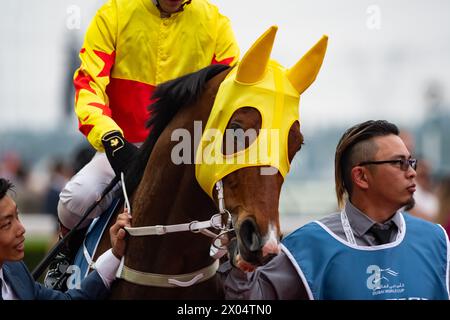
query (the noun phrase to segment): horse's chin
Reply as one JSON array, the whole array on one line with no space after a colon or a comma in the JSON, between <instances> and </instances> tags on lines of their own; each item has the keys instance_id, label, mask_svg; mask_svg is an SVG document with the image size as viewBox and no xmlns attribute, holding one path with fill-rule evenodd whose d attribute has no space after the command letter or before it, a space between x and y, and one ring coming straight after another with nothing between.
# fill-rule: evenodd
<instances>
[{"instance_id":1,"label":"horse's chin","mask_svg":"<svg viewBox=\"0 0 450 320\"><path fill-rule=\"evenodd\" d=\"M242 259L241 255L237 255L236 258L235 263L237 268L244 272L252 272L259 266L249 263L243 259Z\"/></svg>"},{"instance_id":2,"label":"horse's chin","mask_svg":"<svg viewBox=\"0 0 450 320\"><path fill-rule=\"evenodd\" d=\"M252 272L258 267L264 265L270 261L270 260L276 256L276 254L270 254L260 258L256 260L255 259L249 260L255 262L249 262L243 258L241 254L238 254L235 259L235 261L236 267L245 272Z\"/></svg>"}]
</instances>

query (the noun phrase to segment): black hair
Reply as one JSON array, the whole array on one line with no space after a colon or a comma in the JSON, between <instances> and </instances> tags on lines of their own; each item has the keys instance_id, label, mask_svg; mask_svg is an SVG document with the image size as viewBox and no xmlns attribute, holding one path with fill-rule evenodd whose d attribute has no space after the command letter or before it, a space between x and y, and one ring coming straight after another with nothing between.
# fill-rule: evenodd
<instances>
[{"instance_id":1,"label":"black hair","mask_svg":"<svg viewBox=\"0 0 450 320\"><path fill-rule=\"evenodd\" d=\"M14 186L13 185L9 180L2 178L0 178L0 200L4 198L8 191L13 189Z\"/></svg>"},{"instance_id":2,"label":"black hair","mask_svg":"<svg viewBox=\"0 0 450 320\"><path fill-rule=\"evenodd\" d=\"M335 179L336 193L339 206L342 207L344 200L344 195L346 191L350 198L352 191L351 171L356 161L361 161L364 159L356 159L361 152L354 152L357 146L361 146L362 142L370 142L369 140L377 136L397 135L399 134L399 130L397 126L385 120L370 120L356 125L348 129L341 138L337 146L335 156ZM378 150L372 146L362 146L368 153L374 153Z\"/></svg>"}]
</instances>

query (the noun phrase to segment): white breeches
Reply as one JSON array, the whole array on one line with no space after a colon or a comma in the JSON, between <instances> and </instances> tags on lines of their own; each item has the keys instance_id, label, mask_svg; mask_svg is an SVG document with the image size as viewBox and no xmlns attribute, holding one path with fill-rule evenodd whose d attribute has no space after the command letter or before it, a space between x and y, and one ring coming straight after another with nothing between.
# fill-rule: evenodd
<instances>
[{"instance_id":1,"label":"white breeches","mask_svg":"<svg viewBox=\"0 0 450 320\"><path fill-rule=\"evenodd\" d=\"M78 222L87 210L101 195L103 191L115 176L114 172L110 165L105 153L101 152L97 152L91 160L75 175L71 179L60 193L60 199L58 205L58 215L61 222L67 228L72 229ZM109 192L90 214L88 218L83 223L80 227L85 227L91 222L93 218L97 217L109 207L113 200L120 185L119 184L114 187L113 191Z\"/></svg>"}]
</instances>

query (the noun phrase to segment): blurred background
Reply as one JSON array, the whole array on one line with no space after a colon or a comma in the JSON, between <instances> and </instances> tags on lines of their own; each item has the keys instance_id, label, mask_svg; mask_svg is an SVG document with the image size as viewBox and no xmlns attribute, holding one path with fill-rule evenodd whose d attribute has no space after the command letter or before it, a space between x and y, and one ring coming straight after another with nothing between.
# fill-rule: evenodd
<instances>
[{"instance_id":1,"label":"blurred background","mask_svg":"<svg viewBox=\"0 0 450 320\"><path fill-rule=\"evenodd\" d=\"M416 214L426 219L446 224L450 210L449 200L450 150L450 2L446 0L391 0L379 1L349 0L331 1L277 0L211 0L230 18L243 54L258 36L275 23L279 28L272 57L289 68L324 34L329 35L329 47L322 69L315 83L302 96L300 108L301 129L305 137L305 145L296 157L283 189L281 202L282 228L286 232L337 209L334 191L334 152L338 140L347 127L369 119L385 119L398 124L412 153L419 159L417 201ZM16 186L16 199L30 238L43 250L54 240L56 208L59 191L69 178L92 156L93 152L78 129L73 109L73 95L72 76L79 63L78 56L86 29L96 10L103 4L104 0L1 0L0 20L0 176L10 179Z\"/></svg>"}]
</instances>

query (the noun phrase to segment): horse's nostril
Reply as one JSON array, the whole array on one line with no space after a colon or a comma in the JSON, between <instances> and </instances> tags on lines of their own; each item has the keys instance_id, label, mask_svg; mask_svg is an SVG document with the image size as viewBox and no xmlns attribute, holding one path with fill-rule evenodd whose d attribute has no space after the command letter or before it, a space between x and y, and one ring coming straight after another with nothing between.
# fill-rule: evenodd
<instances>
[{"instance_id":1,"label":"horse's nostril","mask_svg":"<svg viewBox=\"0 0 450 320\"><path fill-rule=\"evenodd\" d=\"M261 250L262 246L261 236L260 236L257 225L253 218L246 218L241 224L239 231L239 236L243 244L249 251L253 252Z\"/></svg>"}]
</instances>

